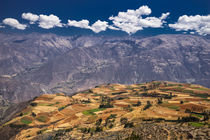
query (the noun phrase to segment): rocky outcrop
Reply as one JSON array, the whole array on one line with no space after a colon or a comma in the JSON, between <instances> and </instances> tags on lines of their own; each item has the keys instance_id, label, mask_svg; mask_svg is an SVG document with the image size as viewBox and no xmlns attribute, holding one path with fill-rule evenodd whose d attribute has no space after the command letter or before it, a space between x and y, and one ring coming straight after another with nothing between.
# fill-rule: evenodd
<instances>
[{"instance_id":1,"label":"rocky outcrop","mask_svg":"<svg viewBox=\"0 0 210 140\"><path fill-rule=\"evenodd\" d=\"M93 140L103 140L110 139L108 140L125 139L131 137L138 137L138 139L147 140L152 140L150 139L159 140L167 140L186 139L198 139L200 140L205 139L205 140L209 138L209 133L210 129L208 128L199 128L187 126L180 126L180 124L155 124L149 123L147 124L140 124L136 127L133 129L126 129L122 131L116 132L112 132L100 133L100 134L96 136L96 135L91 138L88 139Z\"/></svg>"}]
</instances>

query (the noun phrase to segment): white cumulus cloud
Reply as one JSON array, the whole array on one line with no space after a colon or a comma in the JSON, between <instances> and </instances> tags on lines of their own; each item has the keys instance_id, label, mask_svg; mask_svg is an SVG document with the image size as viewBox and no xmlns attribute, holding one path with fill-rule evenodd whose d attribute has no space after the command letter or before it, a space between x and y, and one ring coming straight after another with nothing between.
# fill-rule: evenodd
<instances>
[{"instance_id":1,"label":"white cumulus cloud","mask_svg":"<svg viewBox=\"0 0 210 140\"><path fill-rule=\"evenodd\" d=\"M27 25L19 23L19 21L13 18L7 18L3 20L3 23L6 25L8 25L14 28L20 29L21 30L25 30L26 29Z\"/></svg>"},{"instance_id":2,"label":"white cumulus cloud","mask_svg":"<svg viewBox=\"0 0 210 140\"><path fill-rule=\"evenodd\" d=\"M120 29L111 25L109 25L108 28L112 30L120 30Z\"/></svg>"},{"instance_id":3,"label":"white cumulus cloud","mask_svg":"<svg viewBox=\"0 0 210 140\"><path fill-rule=\"evenodd\" d=\"M159 18L162 20L166 19L170 14L169 12L165 13L162 13L162 16Z\"/></svg>"},{"instance_id":4,"label":"white cumulus cloud","mask_svg":"<svg viewBox=\"0 0 210 140\"><path fill-rule=\"evenodd\" d=\"M49 15L41 15L43 14L39 15L39 27L46 29L54 28L55 27L63 27L63 24L62 24L60 19L56 16L52 14L48 16Z\"/></svg>"},{"instance_id":5,"label":"white cumulus cloud","mask_svg":"<svg viewBox=\"0 0 210 140\"><path fill-rule=\"evenodd\" d=\"M180 16L177 22L173 24L169 24L169 27L175 29L177 31L187 31L196 32L201 35L205 35L210 34L210 15L204 16L198 15L192 16L182 15L184 16Z\"/></svg>"},{"instance_id":6,"label":"white cumulus cloud","mask_svg":"<svg viewBox=\"0 0 210 140\"><path fill-rule=\"evenodd\" d=\"M102 31L105 31L109 25L108 26L108 22L104 21L101 21L99 20L95 22L90 28L93 32L98 33Z\"/></svg>"},{"instance_id":7,"label":"white cumulus cloud","mask_svg":"<svg viewBox=\"0 0 210 140\"><path fill-rule=\"evenodd\" d=\"M66 25L70 26L77 27L81 28L90 29L89 22L88 20L74 21L76 20L68 20L68 24Z\"/></svg>"},{"instance_id":8,"label":"white cumulus cloud","mask_svg":"<svg viewBox=\"0 0 210 140\"><path fill-rule=\"evenodd\" d=\"M142 17L143 15L146 16L150 15L152 11L148 6L142 6L138 9L134 10L127 10L127 12L119 12L117 16L113 16L109 17L109 21L110 19L113 23L112 27L110 28L114 27L126 32L129 34L133 34L140 30L143 30L143 28L147 28L150 27L154 28L158 28L162 27L163 23L165 23L165 21L164 21L168 16L171 13L163 13L161 17L157 18L158 17L148 17L144 18Z\"/></svg>"},{"instance_id":9,"label":"white cumulus cloud","mask_svg":"<svg viewBox=\"0 0 210 140\"><path fill-rule=\"evenodd\" d=\"M30 22L30 24L34 24L35 22L39 20L39 16L35 14L29 13L23 13L22 16L23 19L31 21Z\"/></svg>"},{"instance_id":10,"label":"white cumulus cloud","mask_svg":"<svg viewBox=\"0 0 210 140\"><path fill-rule=\"evenodd\" d=\"M89 21L87 20L76 21L74 20L68 20L68 24L66 25L70 26L82 28L87 29L89 29L96 33L98 33L102 31L105 31L108 27L108 25L109 27L108 22L104 21L99 21L101 20L96 21L95 23L90 26L89 23Z\"/></svg>"},{"instance_id":11,"label":"white cumulus cloud","mask_svg":"<svg viewBox=\"0 0 210 140\"><path fill-rule=\"evenodd\" d=\"M62 24L60 19L58 19L60 18L52 14L48 16L49 15L42 15L44 14L38 15L31 13L23 13L22 16L22 18L30 21L30 24L35 24L33 23L38 22L39 26L40 27L46 29L48 29L56 27L63 27L63 24Z\"/></svg>"}]
</instances>

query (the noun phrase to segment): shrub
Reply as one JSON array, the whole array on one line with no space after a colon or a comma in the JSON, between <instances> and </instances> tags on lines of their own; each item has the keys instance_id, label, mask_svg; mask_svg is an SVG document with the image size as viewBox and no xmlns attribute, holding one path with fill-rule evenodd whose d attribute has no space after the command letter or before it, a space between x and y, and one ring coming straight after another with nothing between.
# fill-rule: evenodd
<instances>
[{"instance_id":1,"label":"shrub","mask_svg":"<svg viewBox=\"0 0 210 140\"><path fill-rule=\"evenodd\" d=\"M33 111L31 115L34 117L36 117L36 115Z\"/></svg>"},{"instance_id":2,"label":"shrub","mask_svg":"<svg viewBox=\"0 0 210 140\"><path fill-rule=\"evenodd\" d=\"M101 132L102 130L102 128L98 126L95 128L95 132Z\"/></svg>"},{"instance_id":3,"label":"shrub","mask_svg":"<svg viewBox=\"0 0 210 140\"><path fill-rule=\"evenodd\" d=\"M85 133L89 130L86 128L80 128L80 129L82 133Z\"/></svg>"},{"instance_id":4,"label":"shrub","mask_svg":"<svg viewBox=\"0 0 210 140\"><path fill-rule=\"evenodd\" d=\"M63 106L57 109L60 111L63 110L65 107L66 106Z\"/></svg>"},{"instance_id":5,"label":"shrub","mask_svg":"<svg viewBox=\"0 0 210 140\"><path fill-rule=\"evenodd\" d=\"M158 98L158 104L162 104L163 102L162 103L162 98Z\"/></svg>"},{"instance_id":6,"label":"shrub","mask_svg":"<svg viewBox=\"0 0 210 140\"><path fill-rule=\"evenodd\" d=\"M111 119L116 118L117 114L112 114L108 117Z\"/></svg>"},{"instance_id":7,"label":"shrub","mask_svg":"<svg viewBox=\"0 0 210 140\"><path fill-rule=\"evenodd\" d=\"M26 124L14 124L13 123L9 124L10 127L15 128L23 128L27 126Z\"/></svg>"},{"instance_id":8,"label":"shrub","mask_svg":"<svg viewBox=\"0 0 210 140\"><path fill-rule=\"evenodd\" d=\"M179 121L184 122L198 122L200 120L196 117L191 116L187 117L181 117L183 118Z\"/></svg>"},{"instance_id":9,"label":"shrub","mask_svg":"<svg viewBox=\"0 0 210 140\"><path fill-rule=\"evenodd\" d=\"M128 123L128 119L126 118L121 118L120 121L122 125L124 125Z\"/></svg>"},{"instance_id":10,"label":"shrub","mask_svg":"<svg viewBox=\"0 0 210 140\"><path fill-rule=\"evenodd\" d=\"M141 106L141 102L138 100L139 101L135 104L132 105L134 106Z\"/></svg>"},{"instance_id":11,"label":"shrub","mask_svg":"<svg viewBox=\"0 0 210 140\"><path fill-rule=\"evenodd\" d=\"M66 104L68 105L63 106L57 109L60 111L64 109L70 105L72 104Z\"/></svg>"},{"instance_id":12,"label":"shrub","mask_svg":"<svg viewBox=\"0 0 210 140\"><path fill-rule=\"evenodd\" d=\"M23 116L23 115L22 111L19 115L19 116Z\"/></svg>"},{"instance_id":13,"label":"shrub","mask_svg":"<svg viewBox=\"0 0 210 140\"><path fill-rule=\"evenodd\" d=\"M152 106L150 102L151 101L147 101L147 105L142 109L145 110L151 107Z\"/></svg>"},{"instance_id":14,"label":"shrub","mask_svg":"<svg viewBox=\"0 0 210 140\"><path fill-rule=\"evenodd\" d=\"M32 106L37 106L39 104L37 103L33 102L29 104Z\"/></svg>"},{"instance_id":15,"label":"shrub","mask_svg":"<svg viewBox=\"0 0 210 140\"><path fill-rule=\"evenodd\" d=\"M127 92L125 91L120 91L122 92L117 92L111 94L113 95L119 95Z\"/></svg>"},{"instance_id":16,"label":"shrub","mask_svg":"<svg viewBox=\"0 0 210 140\"><path fill-rule=\"evenodd\" d=\"M133 122L127 122L124 126L124 128L130 128L134 127L134 126Z\"/></svg>"}]
</instances>

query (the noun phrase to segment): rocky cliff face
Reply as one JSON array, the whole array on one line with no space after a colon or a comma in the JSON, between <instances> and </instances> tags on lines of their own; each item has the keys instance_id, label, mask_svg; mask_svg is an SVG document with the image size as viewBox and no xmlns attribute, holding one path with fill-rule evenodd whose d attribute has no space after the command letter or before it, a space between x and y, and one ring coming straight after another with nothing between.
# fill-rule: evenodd
<instances>
[{"instance_id":1,"label":"rocky cliff face","mask_svg":"<svg viewBox=\"0 0 210 140\"><path fill-rule=\"evenodd\" d=\"M1 75L0 94L5 98L17 102L26 100L43 93L63 92L69 94L92 87L99 84L108 83L119 83L126 84L139 83L154 80L161 80L193 83L200 84L209 87L210 83L210 40L204 37L188 35L161 35L147 38L125 37L114 37L110 38L106 37L80 36L72 37L61 37L54 35L32 35L18 37L6 36L11 40L5 39L1 41L0 53L7 55L1 58ZM17 59L10 57L15 56Z\"/></svg>"}]
</instances>

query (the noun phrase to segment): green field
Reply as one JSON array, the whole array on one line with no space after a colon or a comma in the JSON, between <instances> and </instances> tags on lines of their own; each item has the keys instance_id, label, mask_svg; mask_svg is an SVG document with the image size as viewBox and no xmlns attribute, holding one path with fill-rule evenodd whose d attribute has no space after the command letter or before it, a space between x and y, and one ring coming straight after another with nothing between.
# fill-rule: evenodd
<instances>
[{"instance_id":1,"label":"green field","mask_svg":"<svg viewBox=\"0 0 210 140\"><path fill-rule=\"evenodd\" d=\"M168 106L168 108L176 110L180 108L177 106Z\"/></svg>"},{"instance_id":2,"label":"green field","mask_svg":"<svg viewBox=\"0 0 210 140\"><path fill-rule=\"evenodd\" d=\"M95 109L88 110L81 112L85 115L96 115L94 112L102 111L106 109L104 108L100 108L102 109L97 108Z\"/></svg>"},{"instance_id":3,"label":"green field","mask_svg":"<svg viewBox=\"0 0 210 140\"><path fill-rule=\"evenodd\" d=\"M201 127L205 125L202 123L192 122L188 123L192 126L197 127Z\"/></svg>"},{"instance_id":4,"label":"green field","mask_svg":"<svg viewBox=\"0 0 210 140\"><path fill-rule=\"evenodd\" d=\"M25 124L29 124L33 122L29 119L27 118L22 118L20 121Z\"/></svg>"},{"instance_id":5,"label":"green field","mask_svg":"<svg viewBox=\"0 0 210 140\"><path fill-rule=\"evenodd\" d=\"M45 116L40 116L36 119L41 122L46 122L47 121L47 117Z\"/></svg>"},{"instance_id":6,"label":"green field","mask_svg":"<svg viewBox=\"0 0 210 140\"><path fill-rule=\"evenodd\" d=\"M203 116L198 114L192 114L192 116L200 118L204 117Z\"/></svg>"}]
</instances>

